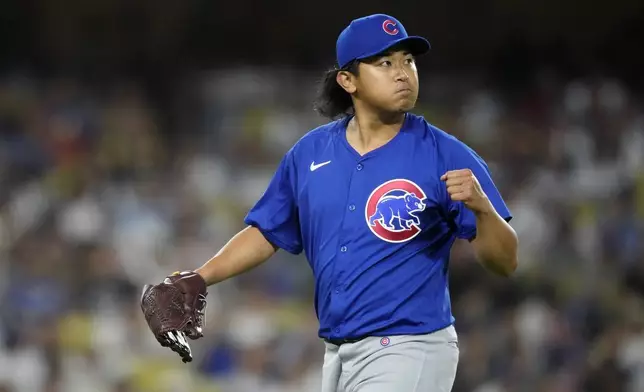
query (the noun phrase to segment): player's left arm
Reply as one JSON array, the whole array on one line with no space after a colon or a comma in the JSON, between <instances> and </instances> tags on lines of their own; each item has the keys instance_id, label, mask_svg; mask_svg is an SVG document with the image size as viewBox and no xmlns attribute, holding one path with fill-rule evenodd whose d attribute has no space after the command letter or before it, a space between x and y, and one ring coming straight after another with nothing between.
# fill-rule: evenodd
<instances>
[{"instance_id":1,"label":"player's left arm","mask_svg":"<svg viewBox=\"0 0 644 392\"><path fill-rule=\"evenodd\" d=\"M455 225L457 238L469 240L473 245L478 261L487 269L502 276L509 276L516 270L518 263L518 238L516 232L508 223L512 216L501 195L494 183L487 164L475 151L459 141L450 145L447 162L440 180L444 182L445 196L447 200L450 217Z\"/></svg>"},{"instance_id":2,"label":"player's left arm","mask_svg":"<svg viewBox=\"0 0 644 392\"><path fill-rule=\"evenodd\" d=\"M518 238L516 232L498 212L485 192L476 176L471 169L461 169L446 172L440 179L445 182L449 196L453 202L461 202L473 214L476 228L474 237L468 238L472 244L479 262L489 270L503 276L509 276L516 270L518 262L517 252L518 246Z\"/></svg>"}]
</instances>

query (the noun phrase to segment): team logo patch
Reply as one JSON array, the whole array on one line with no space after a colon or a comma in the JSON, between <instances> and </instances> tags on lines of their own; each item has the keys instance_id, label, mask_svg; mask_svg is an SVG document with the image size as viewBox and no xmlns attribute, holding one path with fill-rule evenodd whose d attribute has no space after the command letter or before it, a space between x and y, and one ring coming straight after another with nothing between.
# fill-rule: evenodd
<instances>
[{"instance_id":1,"label":"team logo patch","mask_svg":"<svg viewBox=\"0 0 644 392\"><path fill-rule=\"evenodd\" d=\"M380 339L380 344L383 346L388 346L390 343L390 339L388 337L384 337Z\"/></svg>"},{"instance_id":2,"label":"team logo patch","mask_svg":"<svg viewBox=\"0 0 644 392\"><path fill-rule=\"evenodd\" d=\"M400 243L410 240L420 233L420 218L415 214L425 210L426 195L418 185L411 181L404 179L395 179L386 182L377 187L368 198L365 209L365 217L370 230L379 238L390 243Z\"/></svg>"},{"instance_id":3,"label":"team logo patch","mask_svg":"<svg viewBox=\"0 0 644 392\"><path fill-rule=\"evenodd\" d=\"M395 22L390 19L388 19L383 22L382 27L385 32L390 35L396 35L400 32L398 28L396 28L396 22Z\"/></svg>"}]
</instances>

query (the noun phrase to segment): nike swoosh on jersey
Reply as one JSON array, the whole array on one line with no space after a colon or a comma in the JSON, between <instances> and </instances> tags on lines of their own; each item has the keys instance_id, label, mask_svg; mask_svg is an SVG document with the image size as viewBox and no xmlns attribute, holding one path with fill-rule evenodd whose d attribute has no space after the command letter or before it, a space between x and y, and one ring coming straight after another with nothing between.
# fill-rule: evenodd
<instances>
[{"instance_id":1,"label":"nike swoosh on jersey","mask_svg":"<svg viewBox=\"0 0 644 392\"><path fill-rule=\"evenodd\" d=\"M314 171L318 169L323 166L327 165L328 164L332 162L330 160L328 161L317 164L314 163L316 162L312 162L310 166L310 171Z\"/></svg>"}]
</instances>

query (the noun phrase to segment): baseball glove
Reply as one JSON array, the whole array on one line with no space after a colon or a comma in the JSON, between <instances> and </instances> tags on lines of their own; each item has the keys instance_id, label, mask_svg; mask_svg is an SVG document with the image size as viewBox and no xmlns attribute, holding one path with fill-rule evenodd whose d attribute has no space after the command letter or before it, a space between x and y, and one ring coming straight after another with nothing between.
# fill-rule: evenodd
<instances>
[{"instance_id":1,"label":"baseball glove","mask_svg":"<svg viewBox=\"0 0 644 392\"><path fill-rule=\"evenodd\" d=\"M163 347L169 347L180 355L184 363L192 362L192 353L187 338L194 340L203 336L202 332L205 325L205 318L207 287L206 283L200 275L191 271L175 272L158 285L145 285L141 298L141 308L150 329L156 338Z\"/></svg>"}]
</instances>

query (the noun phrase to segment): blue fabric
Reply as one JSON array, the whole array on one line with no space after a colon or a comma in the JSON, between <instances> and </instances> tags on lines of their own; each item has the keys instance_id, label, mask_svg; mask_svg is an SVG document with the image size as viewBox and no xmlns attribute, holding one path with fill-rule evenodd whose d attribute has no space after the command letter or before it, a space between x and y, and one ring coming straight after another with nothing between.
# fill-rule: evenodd
<instances>
[{"instance_id":1,"label":"blue fabric","mask_svg":"<svg viewBox=\"0 0 644 392\"><path fill-rule=\"evenodd\" d=\"M476 217L460 202L452 202L440 177L447 171L468 168L473 171L499 214L509 222L511 215L495 184L483 159L461 141L426 122L423 117L407 114L401 131L387 144L360 157L346 140L346 126L350 118L335 121L309 132L286 154L264 194L246 217L245 222L258 228L270 242L294 254L304 251L315 278L315 308L320 323L319 336L326 338L352 338L364 336L427 333L453 324L448 283L448 266L451 246L457 238L471 239L476 233Z\"/></svg>"},{"instance_id":2,"label":"blue fabric","mask_svg":"<svg viewBox=\"0 0 644 392\"><path fill-rule=\"evenodd\" d=\"M381 53L395 45L402 43L415 55L419 55L427 52L430 48L430 44L425 38L416 36L409 36L403 25L395 18L391 16L383 14L375 14L353 20L341 33L338 38L336 44L336 60L340 68L344 68L349 63L354 60L364 59Z\"/></svg>"}]
</instances>

